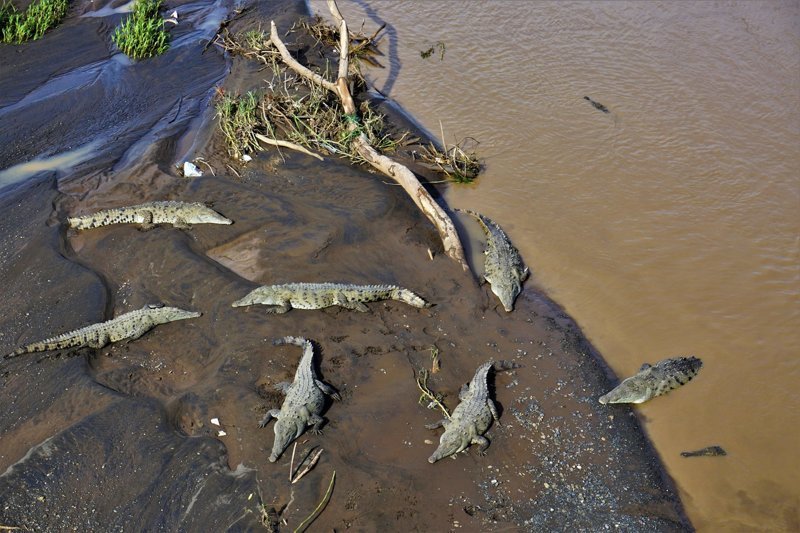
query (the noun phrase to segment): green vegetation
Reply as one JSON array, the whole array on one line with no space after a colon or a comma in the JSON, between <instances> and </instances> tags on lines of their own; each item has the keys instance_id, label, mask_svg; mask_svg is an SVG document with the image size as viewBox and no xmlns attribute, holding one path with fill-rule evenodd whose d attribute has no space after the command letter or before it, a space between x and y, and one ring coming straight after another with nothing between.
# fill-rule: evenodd
<instances>
[{"instance_id":1,"label":"green vegetation","mask_svg":"<svg viewBox=\"0 0 800 533\"><path fill-rule=\"evenodd\" d=\"M137 0L134 4L132 14L117 28L112 36L112 40L120 50L134 60L139 60L162 54L169 48L169 35L164 28L164 22L159 14L162 4L162 0Z\"/></svg>"},{"instance_id":2,"label":"green vegetation","mask_svg":"<svg viewBox=\"0 0 800 533\"><path fill-rule=\"evenodd\" d=\"M224 94L217 102L216 107L220 127L227 143L230 155L239 161L245 153L256 151L261 148L255 136L256 129L259 124L257 112L261 100L257 94L251 91L238 98Z\"/></svg>"},{"instance_id":3,"label":"green vegetation","mask_svg":"<svg viewBox=\"0 0 800 533\"><path fill-rule=\"evenodd\" d=\"M59 23L67 13L69 6L67 0L37 0L30 4L26 12L19 12L10 2L4 2L0 7L0 42L11 44L20 44L30 40L35 40L41 38L45 32Z\"/></svg>"}]
</instances>

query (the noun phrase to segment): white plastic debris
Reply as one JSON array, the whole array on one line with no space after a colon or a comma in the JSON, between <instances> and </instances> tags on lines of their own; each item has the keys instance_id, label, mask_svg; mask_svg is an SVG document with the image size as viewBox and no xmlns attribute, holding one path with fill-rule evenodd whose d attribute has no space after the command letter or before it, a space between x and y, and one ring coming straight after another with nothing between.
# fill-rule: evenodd
<instances>
[{"instance_id":1,"label":"white plastic debris","mask_svg":"<svg viewBox=\"0 0 800 533\"><path fill-rule=\"evenodd\" d=\"M183 165L183 173L185 177L199 177L203 175L202 171L198 167L192 163L186 160Z\"/></svg>"},{"instance_id":2,"label":"white plastic debris","mask_svg":"<svg viewBox=\"0 0 800 533\"><path fill-rule=\"evenodd\" d=\"M219 419L215 417L210 420L211 424L218 426L220 426L220 424Z\"/></svg>"},{"instance_id":3,"label":"white plastic debris","mask_svg":"<svg viewBox=\"0 0 800 533\"><path fill-rule=\"evenodd\" d=\"M252 157L249 155L246 154L242 155L242 161L247 162L248 162L252 161Z\"/></svg>"},{"instance_id":4,"label":"white plastic debris","mask_svg":"<svg viewBox=\"0 0 800 533\"><path fill-rule=\"evenodd\" d=\"M221 430L218 431L218 436L223 437L221 436L225 436L228 434L225 431Z\"/></svg>"},{"instance_id":5,"label":"white plastic debris","mask_svg":"<svg viewBox=\"0 0 800 533\"><path fill-rule=\"evenodd\" d=\"M174 10L170 16L170 17L164 20L165 23L171 23L175 25L179 24L178 23L178 14L177 10Z\"/></svg>"}]
</instances>

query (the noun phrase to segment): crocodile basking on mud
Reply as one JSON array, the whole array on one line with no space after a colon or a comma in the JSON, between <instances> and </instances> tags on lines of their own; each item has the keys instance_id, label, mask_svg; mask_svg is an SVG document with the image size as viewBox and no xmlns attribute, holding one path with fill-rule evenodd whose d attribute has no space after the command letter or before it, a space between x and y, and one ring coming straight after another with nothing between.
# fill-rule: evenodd
<instances>
[{"instance_id":1,"label":"crocodile basking on mud","mask_svg":"<svg viewBox=\"0 0 800 533\"><path fill-rule=\"evenodd\" d=\"M511 243L504 231L495 223L481 214L468 210L457 209L457 211L467 213L478 220L487 238L484 279L490 284L492 290L499 299L507 312L513 311L514 302L522 289L522 282L529 276L529 269L525 267L517 250Z\"/></svg>"},{"instance_id":2,"label":"crocodile basking on mud","mask_svg":"<svg viewBox=\"0 0 800 533\"><path fill-rule=\"evenodd\" d=\"M155 201L137 205L103 210L89 215L68 218L68 223L71 228L78 229L87 229L115 224L140 224L142 229L149 229L158 224L171 224L177 228L186 229L192 224L231 224L233 222L201 203L190 203L175 201Z\"/></svg>"},{"instance_id":3,"label":"crocodile basking on mud","mask_svg":"<svg viewBox=\"0 0 800 533\"><path fill-rule=\"evenodd\" d=\"M125 340L135 340L157 325L179 320L202 316L200 312L188 311L173 307L166 307L159 305L147 305L141 309L126 313L108 321L84 327L77 330L62 334L37 342L26 345L3 357L7 359L27 353L56 350L73 347L88 347L98 349L109 343Z\"/></svg>"},{"instance_id":4,"label":"crocodile basking on mud","mask_svg":"<svg viewBox=\"0 0 800 533\"><path fill-rule=\"evenodd\" d=\"M599 398L600 404L617 403L642 403L686 384L697 374L702 366L702 362L699 358L690 356L665 359L652 366L645 363L637 374L622 381L618 386Z\"/></svg>"},{"instance_id":5,"label":"crocodile basking on mud","mask_svg":"<svg viewBox=\"0 0 800 533\"><path fill-rule=\"evenodd\" d=\"M287 382L278 384L274 387L287 395L280 409L271 409L259 423L259 427L265 427L272 418L276 419L274 430L275 438L269 461L274 463L289 445L304 432L307 426L313 426L312 430L319 435L324 419L320 416L325 404L325 393L337 400L341 399L338 393L329 385L316 378L313 363L313 347L311 342L305 338L288 336L274 341L274 345L294 344L303 347L303 354L296 371L294 380L291 384Z\"/></svg>"},{"instance_id":6,"label":"crocodile basking on mud","mask_svg":"<svg viewBox=\"0 0 800 533\"><path fill-rule=\"evenodd\" d=\"M300 309L319 309L335 305L362 312L369 311L363 303L389 299L400 301L419 308L431 307L426 301L409 290L392 285L358 285L334 283L290 283L277 285L266 285L255 289L239 300L233 303L232 307L238 307L259 304L268 305L267 313L284 313L293 308Z\"/></svg>"},{"instance_id":7,"label":"crocodile basking on mud","mask_svg":"<svg viewBox=\"0 0 800 533\"><path fill-rule=\"evenodd\" d=\"M459 452L465 449L471 444L480 444L479 454L484 455L490 441L482 435L487 431L493 420L499 422L498 412L490 396L487 379L489 370L493 367L497 370L505 370L519 367L515 364L507 361L489 361L479 367L470 383L463 386L459 393L459 398L461 402L454 410L450 419L443 419L433 424L425 425L429 429L445 428L436 451L427 460L432 463Z\"/></svg>"}]
</instances>

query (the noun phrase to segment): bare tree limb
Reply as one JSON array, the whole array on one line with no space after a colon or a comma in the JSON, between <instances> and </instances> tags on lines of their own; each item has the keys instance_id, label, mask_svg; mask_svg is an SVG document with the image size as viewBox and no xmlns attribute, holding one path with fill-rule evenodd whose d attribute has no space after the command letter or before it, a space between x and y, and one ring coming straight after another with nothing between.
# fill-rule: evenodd
<instances>
[{"instance_id":1,"label":"bare tree limb","mask_svg":"<svg viewBox=\"0 0 800 533\"><path fill-rule=\"evenodd\" d=\"M412 171L406 167L379 153L370 143L366 135L361 131L357 120L350 120L348 127L351 132L359 132L352 143L360 156L372 166L400 184L417 206L433 224L439 233L445 253L460 264L465 271L469 270L459 236L451 219L444 209L436 202L422 185ZM293 70L313 83L320 85L333 92L340 98L345 114L353 117L357 117L355 104L348 86L348 59L349 35L346 22L342 17L334 0L328 0L328 6L340 27L340 57L338 79L334 84L303 66L292 57L278 35L274 20L271 24L271 41L279 51L284 62Z\"/></svg>"},{"instance_id":2,"label":"bare tree limb","mask_svg":"<svg viewBox=\"0 0 800 533\"><path fill-rule=\"evenodd\" d=\"M267 137L261 134L255 133L255 137L261 142L275 146L282 147L301 152L316 158L321 161L325 161L323 157L306 149L302 146L288 141L284 141Z\"/></svg>"}]
</instances>

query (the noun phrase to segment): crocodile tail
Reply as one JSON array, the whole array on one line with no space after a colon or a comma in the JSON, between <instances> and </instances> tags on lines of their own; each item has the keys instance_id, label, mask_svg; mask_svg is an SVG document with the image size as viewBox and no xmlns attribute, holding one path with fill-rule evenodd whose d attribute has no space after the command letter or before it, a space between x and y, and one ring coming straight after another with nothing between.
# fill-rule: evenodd
<instances>
[{"instance_id":1,"label":"crocodile tail","mask_svg":"<svg viewBox=\"0 0 800 533\"><path fill-rule=\"evenodd\" d=\"M10 359L16 357L20 355L25 354L30 352L29 347L25 346L26 347L21 347L3 356L4 359Z\"/></svg>"},{"instance_id":2,"label":"crocodile tail","mask_svg":"<svg viewBox=\"0 0 800 533\"><path fill-rule=\"evenodd\" d=\"M401 301L417 308L424 308L431 307L432 305L419 296L407 289L396 287L392 290L391 298L395 300Z\"/></svg>"},{"instance_id":3,"label":"crocodile tail","mask_svg":"<svg viewBox=\"0 0 800 533\"><path fill-rule=\"evenodd\" d=\"M273 340L273 345L277 346L291 344L303 347L306 343L310 343L310 341L302 337L287 336Z\"/></svg>"},{"instance_id":4,"label":"crocodile tail","mask_svg":"<svg viewBox=\"0 0 800 533\"><path fill-rule=\"evenodd\" d=\"M505 360L499 360L494 362L494 369L496 372L517 369L523 366L513 361Z\"/></svg>"},{"instance_id":5,"label":"crocodile tail","mask_svg":"<svg viewBox=\"0 0 800 533\"><path fill-rule=\"evenodd\" d=\"M70 227L78 230L83 229L90 229L96 227L93 218L89 217L69 217L67 220Z\"/></svg>"}]
</instances>

